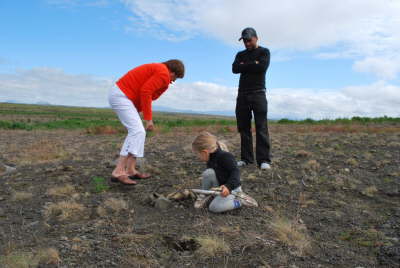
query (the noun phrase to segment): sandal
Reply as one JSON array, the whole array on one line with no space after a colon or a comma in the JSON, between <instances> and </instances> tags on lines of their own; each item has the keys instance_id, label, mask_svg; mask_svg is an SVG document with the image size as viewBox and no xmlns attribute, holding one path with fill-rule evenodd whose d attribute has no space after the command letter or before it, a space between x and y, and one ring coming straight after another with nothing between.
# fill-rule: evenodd
<instances>
[{"instance_id":1,"label":"sandal","mask_svg":"<svg viewBox=\"0 0 400 268\"><path fill-rule=\"evenodd\" d=\"M138 184L137 183L137 182L131 179L129 176L125 175L120 175L122 176L116 177L112 176L111 178L111 182L116 183L121 183L121 184L130 186Z\"/></svg>"},{"instance_id":2,"label":"sandal","mask_svg":"<svg viewBox=\"0 0 400 268\"><path fill-rule=\"evenodd\" d=\"M151 175L147 173L141 173L139 172L133 175L128 176L130 180L131 178L131 180L138 179L147 179L151 178Z\"/></svg>"}]
</instances>

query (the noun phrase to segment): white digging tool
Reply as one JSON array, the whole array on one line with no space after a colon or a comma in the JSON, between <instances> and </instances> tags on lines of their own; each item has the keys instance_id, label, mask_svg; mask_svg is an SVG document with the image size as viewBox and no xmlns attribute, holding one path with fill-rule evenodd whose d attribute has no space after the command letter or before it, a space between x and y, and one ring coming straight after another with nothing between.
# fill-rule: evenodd
<instances>
[{"instance_id":1,"label":"white digging tool","mask_svg":"<svg viewBox=\"0 0 400 268\"><path fill-rule=\"evenodd\" d=\"M232 192L230 193L236 197L244 206L254 207L258 207L258 204L256 200L243 192L239 192L233 193ZM192 192L198 194L209 195L218 196L222 193L221 192L220 190L209 190L195 189L191 189Z\"/></svg>"}]
</instances>

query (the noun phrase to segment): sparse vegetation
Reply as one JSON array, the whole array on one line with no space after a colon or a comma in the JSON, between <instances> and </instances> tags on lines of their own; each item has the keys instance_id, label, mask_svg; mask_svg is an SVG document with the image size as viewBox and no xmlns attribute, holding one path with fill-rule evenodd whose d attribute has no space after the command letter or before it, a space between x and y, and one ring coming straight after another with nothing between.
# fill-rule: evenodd
<instances>
[{"instance_id":1,"label":"sparse vegetation","mask_svg":"<svg viewBox=\"0 0 400 268\"><path fill-rule=\"evenodd\" d=\"M125 200L121 199L113 198L109 198L104 201L103 205L98 207L97 209L97 213L101 216L103 217L109 214L117 214L128 209L128 205Z\"/></svg>"},{"instance_id":2,"label":"sparse vegetation","mask_svg":"<svg viewBox=\"0 0 400 268\"><path fill-rule=\"evenodd\" d=\"M32 253L24 252L13 252L6 255L0 256L0 266L6 268L27 268L34 267L38 263L36 259L34 259L34 257Z\"/></svg>"},{"instance_id":3,"label":"sparse vegetation","mask_svg":"<svg viewBox=\"0 0 400 268\"><path fill-rule=\"evenodd\" d=\"M54 187L47 190L47 195L54 196L59 196L57 197L64 196L72 196L75 192L76 194L75 187L70 184L65 184L67 185Z\"/></svg>"},{"instance_id":4,"label":"sparse vegetation","mask_svg":"<svg viewBox=\"0 0 400 268\"><path fill-rule=\"evenodd\" d=\"M70 220L78 220L84 217L85 207L81 204L78 203L74 201L60 201L62 202L54 203L47 204L44 211L44 215L45 219L56 218L61 221Z\"/></svg>"},{"instance_id":5,"label":"sparse vegetation","mask_svg":"<svg viewBox=\"0 0 400 268\"><path fill-rule=\"evenodd\" d=\"M281 217L275 217L271 223L270 222L270 227L274 232L278 240L284 244L288 246L293 248L293 253L298 256L304 256L310 252L311 248L311 241L309 237L306 233L306 229L305 225L291 221L285 218Z\"/></svg>"},{"instance_id":6,"label":"sparse vegetation","mask_svg":"<svg viewBox=\"0 0 400 268\"><path fill-rule=\"evenodd\" d=\"M12 195L12 200L15 201L22 201L31 199L33 195L32 193L24 191L14 191Z\"/></svg>"},{"instance_id":7,"label":"sparse vegetation","mask_svg":"<svg viewBox=\"0 0 400 268\"><path fill-rule=\"evenodd\" d=\"M105 179L106 178L95 176L97 177L93 177L92 180L93 192L98 193L100 193L108 190L109 188L109 187Z\"/></svg>"},{"instance_id":8,"label":"sparse vegetation","mask_svg":"<svg viewBox=\"0 0 400 268\"><path fill-rule=\"evenodd\" d=\"M201 248L197 249L196 253L203 257L209 258L217 256L223 256L229 253L230 253L230 247L223 239L223 238L215 236L203 236L196 238L196 240L200 245L200 247Z\"/></svg>"},{"instance_id":9,"label":"sparse vegetation","mask_svg":"<svg viewBox=\"0 0 400 268\"><path fill-rule=\"evenodd\" d=\"M375 187L377 186L370 186L366 188L362 191L362 194L369 197L373 197L378 191L379 190Z\"/></svg>"},{"instance_id":10,"label":"sparse vegetation","mask_svg":"<svg viewBox=\"0 0 400 268\"><path fill-rule=\"evenodd\" d=\"M400 124L393 122L318 123L311 121L285 124L273 122L269 125L272 143L273 169L269 171L258 170L255 164L240 169L243 190L259 202L259 208L243 207L234 211L215 215L205 210L195 210L191 199L176 200L165 210L149 205L148 198L156 193L164 196L202 185L199 177L206 166L192 153L191 144L195 133L206 130L216 134L220 140L224 140L236 158L240 159L240 142L234 118L226 117L154 113L159 127L146 138L146 159L140 161L140 172L151 173L152 179L139 181L135 187L129 187L107 181L114 167L124 136L124 128L110 109L102 109L0 104L0 121L19 124L20 129L0 128L0 163L17 168L14 173L0 174L0 267L54 267L58 266L79 267L205 267L388 267L388 263L397 268L399 203L399 150Z\"/></svg>"}]
</instances>

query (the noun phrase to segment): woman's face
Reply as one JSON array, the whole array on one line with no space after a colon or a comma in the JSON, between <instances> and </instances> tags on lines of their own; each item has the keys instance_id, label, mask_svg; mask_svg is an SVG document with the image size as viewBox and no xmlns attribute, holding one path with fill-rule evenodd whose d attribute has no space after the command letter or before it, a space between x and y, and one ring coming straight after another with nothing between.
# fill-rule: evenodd
<instances>
[{"instance_id":1,"label":"woman's face","mask_svg":"<svg viewBox=\"0 0 400 268\"><path fill-rule=\"evenodd\" d=\"M170 72L170 77L171 83L176 81L177 77L175 73L174 72Z\"/></svg>"}]
</instances>

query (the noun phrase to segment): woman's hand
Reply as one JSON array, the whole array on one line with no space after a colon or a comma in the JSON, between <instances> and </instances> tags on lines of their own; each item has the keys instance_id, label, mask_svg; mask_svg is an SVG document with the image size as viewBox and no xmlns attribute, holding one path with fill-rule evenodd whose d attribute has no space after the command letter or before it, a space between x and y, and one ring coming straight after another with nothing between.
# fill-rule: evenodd
<instances>
[{"instance_id":1,"label":"woman's hand","mask_svg":"<svg viewBox=\"0 0 400 268\"><path fill-rule=\"evenodd\" d=\"M221 196L223 197L227 197L230 193L229 189L224 185L222 185L221 188Z\"/></svg>"},{"instance_id":2,"label":"woman's hand","mask_svg":"<svg viewBox=\"0 0 400 268\"><path fill-rule=\"evenodd\" d=\"M145 126L146 131L153 131L155 127L154 128L154 124L152 120L148 120L144 121L146 122L146 128Z\"/></svg>"}]
</instances>

